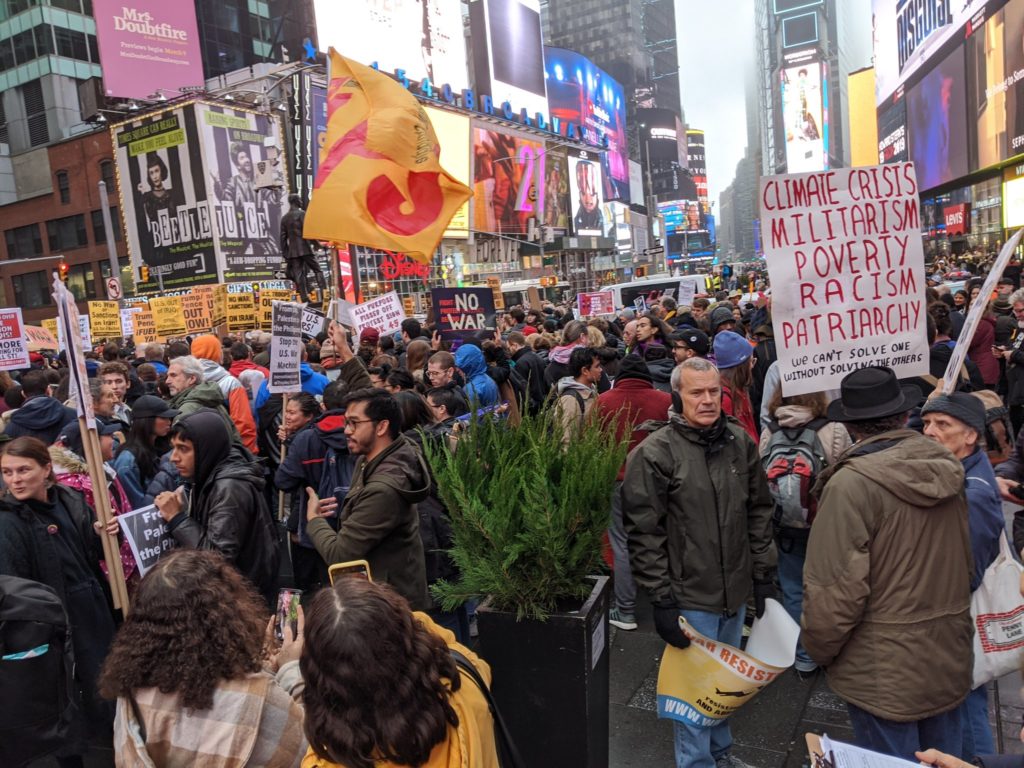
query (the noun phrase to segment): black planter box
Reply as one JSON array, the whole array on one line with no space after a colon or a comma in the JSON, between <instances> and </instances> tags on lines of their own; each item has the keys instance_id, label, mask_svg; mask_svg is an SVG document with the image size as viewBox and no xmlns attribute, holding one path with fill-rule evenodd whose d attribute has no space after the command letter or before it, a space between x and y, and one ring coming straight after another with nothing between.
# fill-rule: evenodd
<instances>
[{"instance_id":1,"label":"black planter box","mask_svg":"<svg viewBox=\"0 0 1024 768\"><path fill-rule=\"evenodd\" d=\"M516 621L515 614L492 610L485 601L478 610L479 654L491 665L493 676L492 690L501 713L527 766L535 768L605 768L608 764L609 720L609 577L594 577L594 588L582 606L575 612L554 613L544 622L532 620Z\"/></svg>"}]
</instances>

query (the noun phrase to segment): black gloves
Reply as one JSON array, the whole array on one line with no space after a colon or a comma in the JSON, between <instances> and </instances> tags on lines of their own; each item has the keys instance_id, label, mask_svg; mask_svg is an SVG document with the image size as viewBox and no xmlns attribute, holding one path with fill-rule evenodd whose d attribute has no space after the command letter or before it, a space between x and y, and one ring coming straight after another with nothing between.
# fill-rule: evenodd
<instances>
[{"instance_id":1,"label":"black gloves","mask_svg":"<svg viewBox=\"0 0 1024 768\"><path fill-rule=\"evenodd\" d=\"M678 648L687 648L690 644L690 640L682 631L679 626L680 613L678 607L673 604L654 604L653 611L654 623L659 636L668 644Z\"/></svg>"},{"instance_id":2,"label":"black gloves","mask_svg":"<svg viewBox=\"0 0 1024 768\"><path fill-rule=\"evenodd\" d=\"M765 581L754 581L753 591L755 603L755 613L757 618L761 618L764 615L766 600L770 598L777 599L778 594L773 580L767 580Z\"/></svg>"}]
</instances>

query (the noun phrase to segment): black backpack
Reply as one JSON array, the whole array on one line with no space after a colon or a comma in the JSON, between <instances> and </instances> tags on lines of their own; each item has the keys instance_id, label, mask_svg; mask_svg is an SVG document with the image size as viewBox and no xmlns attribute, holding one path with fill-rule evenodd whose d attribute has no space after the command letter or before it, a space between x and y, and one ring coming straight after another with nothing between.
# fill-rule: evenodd
<instances>
[{"instance_id":1,"label":"black backpack","mask_svg":"<svg viewBox=\"0 0 1024 768\"><path fill-rule=\"evenodd\" d=\"M0 713L0 766L22 766L53 753L66 744L78 708L70 627L61 600L53 589L39 582L8 576L0 576Z\"/></svg>"}]
</instances>

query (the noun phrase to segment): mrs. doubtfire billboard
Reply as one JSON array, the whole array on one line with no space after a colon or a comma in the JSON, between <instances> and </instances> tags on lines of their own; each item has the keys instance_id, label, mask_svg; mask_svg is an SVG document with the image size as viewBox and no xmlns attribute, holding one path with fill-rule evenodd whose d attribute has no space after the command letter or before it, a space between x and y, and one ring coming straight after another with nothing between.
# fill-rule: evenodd
<instances>
[{"instance_id":1,"label":"mrs. doubtfire billboard","mask_svg":"<svg viewBox=\"0 0 1024 768\"><path fill-rule=\"evenodd\" d=\"M287 196L285 163L281 147L281 129L277 118L238 108L195 102L112 127L123 222L136 284L141 292L176 289L220 282L269 279L281 264L278 236Z\"/></svg>"}]
</instances>

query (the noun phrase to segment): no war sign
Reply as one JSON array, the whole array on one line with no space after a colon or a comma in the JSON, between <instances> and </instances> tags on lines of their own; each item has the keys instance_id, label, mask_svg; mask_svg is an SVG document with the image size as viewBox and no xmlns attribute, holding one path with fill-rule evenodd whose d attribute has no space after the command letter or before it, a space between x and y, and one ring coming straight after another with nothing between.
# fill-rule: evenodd
<instances>
[{"instance_id":1,"label":"no war sign","mask_svg":"<svg viewBox=\"0 0 1024 768\"><path fill-rule=\"evenodd\" d=\"M481 288L436 288L431 290L431 301L438 328L444 340L459 340L480 330L496 328L495 310L492 290L486 287Z\"/></svg>"}]
</instances>

